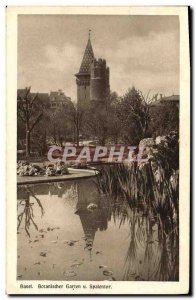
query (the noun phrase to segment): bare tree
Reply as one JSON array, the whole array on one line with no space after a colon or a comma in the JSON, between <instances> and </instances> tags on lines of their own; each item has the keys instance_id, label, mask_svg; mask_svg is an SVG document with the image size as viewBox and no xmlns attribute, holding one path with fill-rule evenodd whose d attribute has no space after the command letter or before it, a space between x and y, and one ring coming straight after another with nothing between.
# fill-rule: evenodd
<instances>
[{"instance_id":1,"label":"bare tree","mask_svg":"<svg viewBox=\"0 0 196 300\"><path fill-rule=\"evenodd\" d=\"M84 117L84 110L80 105L76 104L75 104L71 113L72 120L74 125L74 142L76 139L77 148L79 145L79 140L80 132L82 125Z\"/></svg>"},{"instance_id":2,"label":"bare tree","mask_svg":"<svg viewBox=\"0 0 196 300\"><path fill-rule=\"evenodd\" d=\"M26 156L28 157L30 156L31 146L31 133L36 125L39 123L42 118L44 113L45 103L43 103L39 97L38 93L34 95L30 93L31 87L27 87L29 88L25 88L23 95L18 95L17 98L17 109L18 117L24 122L26 129Z\"/></svg>"}]
</instances>

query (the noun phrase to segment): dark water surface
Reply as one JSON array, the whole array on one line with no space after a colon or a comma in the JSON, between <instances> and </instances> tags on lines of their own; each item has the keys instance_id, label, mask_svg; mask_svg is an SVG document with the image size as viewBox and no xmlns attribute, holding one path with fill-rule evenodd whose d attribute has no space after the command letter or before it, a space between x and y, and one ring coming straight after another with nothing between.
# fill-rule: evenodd
<instances>
[{"instance_id":1,"label":"dark water surface","mask_svg":"<svg viewBox=\"0 0 196 300\"><path fill-rule=\"evenodd\" d=\"M125 200L114 200L98 193L95 183L91 180L78 181L44 184L38 184L26 186L18 186L18 200L17 204L18 222L18 256L17 273L18 279L25 280L111 280L126 281L143 280L178 280L178 265L175 260L178 255L178 242L171 234L167 236L160 235L158 223L152 216L138 209L131 208ZM87 208L92 203L96 204L92 209Z\"/></svg>"}]
</instances>

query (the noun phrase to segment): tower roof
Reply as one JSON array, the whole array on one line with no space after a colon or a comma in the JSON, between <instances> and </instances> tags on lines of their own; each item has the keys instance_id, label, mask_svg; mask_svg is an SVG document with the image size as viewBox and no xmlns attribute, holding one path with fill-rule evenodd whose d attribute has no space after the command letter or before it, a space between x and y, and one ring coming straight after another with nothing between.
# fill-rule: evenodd
<instances>
[{"instance_id":1,"label":"tower roof","mask_svg":"<svg viewBox=\"0 0 196 300\"><path fill-rule=\"evenodd\" d=\"M90 39L90 35L89 37L86 48L84 54L81 65L79 71L79 73L90 73L90 66L94 58L93 48L92 47Z\"/></svg>"}]
</instances>

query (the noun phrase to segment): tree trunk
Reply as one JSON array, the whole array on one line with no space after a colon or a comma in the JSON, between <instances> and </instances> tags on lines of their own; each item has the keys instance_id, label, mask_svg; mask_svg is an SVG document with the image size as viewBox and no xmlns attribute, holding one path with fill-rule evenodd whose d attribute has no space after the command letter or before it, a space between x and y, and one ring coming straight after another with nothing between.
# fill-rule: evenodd
<instances>
[{"instance_id":1,"label":"tree trunk","mask_svg":"<svg viewBox=\"0 0 196 300\"><path fill-rule=\"evenodd\" d=\"M53 128L53 135L54 143L56 144L57 143L56 136L56 128L54 123Z\"/></svg>"},{"instance_id":2,"label":"tree trunk","mask_svg":"<svg viewBox=\"0 0 196 300\"><path fill-rule=\"evenodd\" d=\"M45 129L44 134L43 140L42 151L42 155L41 153L42 156L47 153L47 134Z\"/></svg>"},{"instance_id":3,"label":"tree trunk","mask_svg":"<svg viewBox=\"0 0 196 300\"><path fill-rule=\"evenodd\" d=\"M26 127L26 157L29 157L30 155L30 146L31 148L30 141L30 134L29 125L27 122Z\"/></svg>"},{"instance_id":4,"label":"tree trunk","mask_svg":"<svg viewBox=\"0 0 196 300\"><path fill-rule=\"evenodd\" d=\"M73 142L75 145L76 141L76 130L74 125L73 132Z\"/></svg>"},{"instance_id":5,"label":"tree trunk","mask_svg":"<svg viewBox=\"0 0 196 300\"><path fill-rule=\"evenodd\" d=\"M77 147L79 147L79 125L77 120L76 131L76 139Z\"/></svg>"},{"instance_id":6,"label":"tree trunk","mask_svg":"<svg viewBox=\"0 0 196 300\"><path fill-rule=\"evenodd\" d=\"M79 119L78 112L76 112L75 124L76 136L76 142L78 148L79 146Z\"/></svg>"}]
</instances>

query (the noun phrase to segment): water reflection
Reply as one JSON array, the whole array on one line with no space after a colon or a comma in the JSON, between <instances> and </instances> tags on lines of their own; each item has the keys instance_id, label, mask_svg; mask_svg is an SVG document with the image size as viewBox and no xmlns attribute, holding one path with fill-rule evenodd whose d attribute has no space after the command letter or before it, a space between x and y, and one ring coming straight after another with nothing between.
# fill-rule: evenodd
<instances>
[{"instance_id":1,"label":"water reflection","mask_svg":"<svg viewBox=\"0 0 196 300\"><path fill-rule=\"evenodd\" d=\"M25 243L25 239L29 240L32 235L36 237L36 232L45 234L44 239L41 240L40 245L31 247L32 255L36 249L48 249L49 252L56 251L60 253L58 258L59 270L66 256L67 261L71 259L75 260L75 256L85 262L84 254L86 253L90 259L90 266L87 261L83 264L74 280L103 280L107 278L100 274L99 265L103 263L111 268L117 281L122 280L130 281L134 280L157 281L171 281L178 280L179 251L178 246L178 230L171 228L168 229L166 220L155 219L152 212L145 208L137 208L131 207L124 199L112 199L98 193L96 187L92 181L86 180L73 182L22 186L18 186L18 246L20 254L28 251L29 243ZM58 271L58 275L52 269L44 274L42 279L64 280L63 272ZM72 247L73 251L63 245L63 241L73 236L78 242ZM56 243L49 238L49 234L53 234L54 225L59 229L57 237L55 235ZM31 270L28 275L23 274L23 279L40 279L33 275ZM24 268L25 261L18 261L18 272ZM89 211L88 206L93 203L95 208ZM58 248L53 249L56 244ZM45 263L43 270L47 267ZM102 253L102 255L97 255L97 253ZM73 225L70 229L70 224Z\"/></svg>"},{"instance_id":2,"label":"water reflection","mask_svg":"<svg viewBox=\"0 0 196 300\"><path fill-rule=\"evenodd\" d=\"M32 190L28 186L23 189L18 189L18 193L17 197L21 200L18 202L17 208L18 212L17 220L18 222L17 227L17 231L19 231L19 229L23 219L24 219L24 227L27 234L30 238L30 233L29 231L31 223L35 228L37 231L38 229L38 227L34 220L34 214L33 205L35 204L34 202L30 202L30 195L32 196L38 205L41 211L42 217L44 213L44 210L40 200L36 197ZM20 194L21 192L21 196Z\"/></svg>"},{"instance_id":3,"label":"water reflection","mask_svg":"<svg viewBox=\"0 0 196 300\"><path fill-rule=\"evenodd\" d=\"M124 280L128 280L163 281L173 281L178 280L178 236L166 235L167 234L160 235L161 227L159 222L152 219L146 216L135 210L132 210L130 217L130 242L128 250L125 259L125 270L123 278Z\"/></svg>"},{"instance_id":4,"label":"water reflection","mask_svg":"<svg viewBox=\"0 0 196 300\"><path fill-rule=\"evenodd\" d=\"M85 249L91 252L93 246L93 242L95 238L95 235L98 230L102 231L107 230L108 226L108 222L111 216L110 207L109 203L108 203L107 199L99 197L99 195L96 190L94 185L90 185L88 188L88 193L87 191L87 187L85 182L81 182L77 187L78 197L78 201L76 206L76 210L75 214L79 216L81 222L85 237L86 244ZM88 207L92 202L95 206L94 210L89 210Z\"/></svg>"}]
</instances>

